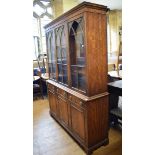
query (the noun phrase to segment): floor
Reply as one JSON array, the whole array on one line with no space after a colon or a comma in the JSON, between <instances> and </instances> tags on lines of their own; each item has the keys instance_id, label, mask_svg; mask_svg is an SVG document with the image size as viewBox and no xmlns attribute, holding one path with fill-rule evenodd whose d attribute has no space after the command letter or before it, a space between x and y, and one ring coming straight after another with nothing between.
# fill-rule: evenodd
<instances>
[{"instance_id":1,"label":"floor","mask_svg":"<svg viewBox=\"0 0 155 155\"><path fill-rule=\"evenodd\" d=\"M41 100L43 99L38 99L33 102L33 155L86 155L85 153L73 139L65 132L63 128L59 126L59 125L49 114L49 108L48 101L47 99ZM122 135L121 130L115 128L111 128L109 134L109 143L110 144L105 147L103 146L99 148L93 152L93 155L122 155Z\"/></svg>"}]
</instances>

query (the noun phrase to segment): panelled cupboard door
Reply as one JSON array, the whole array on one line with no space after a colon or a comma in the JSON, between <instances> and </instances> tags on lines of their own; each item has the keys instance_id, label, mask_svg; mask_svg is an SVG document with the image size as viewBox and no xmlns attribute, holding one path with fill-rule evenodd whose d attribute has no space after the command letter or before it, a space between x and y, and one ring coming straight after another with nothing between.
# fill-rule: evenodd
<instances>
[{"instance_id":1,"label":"panelled cupboard door","mask_svg":"<svg viewBox=\"0 0 155 155\"><path fill-rule=\"evenodd\" d=\"M59 115L58 114L57 109L57 102L55 93L50 90L48 90L49 103L50 107L50 112L55 116Z\"/></svg>"},{"instance_id":2,"label":"panelled cupboard door","mask_svg":"<svg viewBox=\"0 0 155 155\"><path fill-rule=\"evenodd\" d=\"M82 141L83 140L84 142L85 138L85 124L84 126L85 122L85 114L84 109L81 108L76 106L77 105L75 105L71 103L70 106L71 104L70 110L71 108L71 127L74 133L80 137Z\"/></svg>"},{"instance_id":3,"label":"panelled cupboard door","mask_svg":"<svg viewBox=\"0 0 155 155\"><path fill-rule=\"evenodd\" d=\"M60 116L58 117L60 117L60 121L66 126L69 126L69 122L68 109L68 104L66 100L59 96L58 97L58 101L57 99L58 103L59 111Z\"/></svg>"}]
</instances>

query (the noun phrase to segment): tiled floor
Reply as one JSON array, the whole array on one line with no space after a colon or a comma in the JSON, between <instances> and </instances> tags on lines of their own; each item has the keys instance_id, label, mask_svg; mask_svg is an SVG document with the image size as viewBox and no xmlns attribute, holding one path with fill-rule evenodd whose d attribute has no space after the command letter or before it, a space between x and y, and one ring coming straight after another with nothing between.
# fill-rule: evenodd
<instances>
[{"instance_id":1,"label":"tiled floor","mask_svg":"<svg viewBox=\"0 0 155 155\"><path fill-rule=\"evenodd\" d=\"M33 130L33 155L85 155L85 153L73 139L65 132L63 128L59 126L59 125L54 119L50 117L49 112L49 108L48 101L47 99L41 100L43 99L38 99L33 102ZM101 147L95 151L94 150L93 155L121 155L122 153L122 140L121 131L117 129L110 129L109 138L109 145Z\"/></svg>"}]
</instances>

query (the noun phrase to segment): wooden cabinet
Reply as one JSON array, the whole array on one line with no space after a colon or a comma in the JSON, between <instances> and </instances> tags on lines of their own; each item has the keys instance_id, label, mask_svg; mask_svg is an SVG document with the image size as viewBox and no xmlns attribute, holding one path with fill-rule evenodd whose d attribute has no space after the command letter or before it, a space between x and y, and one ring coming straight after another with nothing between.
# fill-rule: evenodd
<instances>
[{"instance_id":1,"label":"wooden cabinet","mask_svg":"<svg viewBox=\"0 0 155 155\"><path fill-rule=\"evenodd\" d=\"M102 145L108 144L108 103L107 80L107 40L106 17L107 7L105 6L94 4L88 2L84 2L65 13L45 26L48 58L49 70L49 75L50 79L47 81L48 85L50 112L51 116L55 118L64 128L80 145L86 152L87 154L91 154L91 152Z\"/></svg>"}]
</instances>

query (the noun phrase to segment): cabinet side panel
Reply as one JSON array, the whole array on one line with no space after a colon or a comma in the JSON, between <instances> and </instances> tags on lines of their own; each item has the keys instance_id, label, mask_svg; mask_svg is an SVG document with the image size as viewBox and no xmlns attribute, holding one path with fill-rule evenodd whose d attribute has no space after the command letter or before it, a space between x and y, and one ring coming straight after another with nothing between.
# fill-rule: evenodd
<instances>
[{"instance_id":1,"label":"cabinet side panel","mask_svg":"<svg viewBox=\"0 0 155 155\"><path fill-rule=\"evenodd\" d=\"M89 78L88 79L88 96L94 95L108 91L107 90L107 46L107 31L106 14L87 12L85 16L86 22L85 26L86 32L85 30L86 36L86 43L87 43L86 47L87 51L86 50L87 62L87 73Z\"/></svg>"},{"instance_id":2,"label":"cabinet side panel","mask_svg":"<svg viewBox=\"0 0 155 155\"><path fill-rule=\"evenodd\" d=\"M88 146L92 146L98 143L103 142L107 137L108 139L108 119L109 121L108 112L108 96L105 96L105 97L98 99L95 100L88 103L88 110L87 114L88 124L87 123L88 131Z\"/></svg>"}]
</instances>

